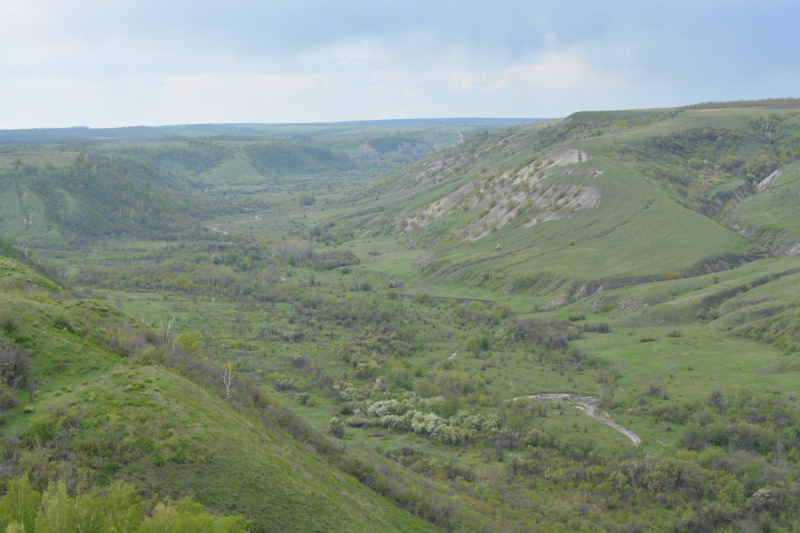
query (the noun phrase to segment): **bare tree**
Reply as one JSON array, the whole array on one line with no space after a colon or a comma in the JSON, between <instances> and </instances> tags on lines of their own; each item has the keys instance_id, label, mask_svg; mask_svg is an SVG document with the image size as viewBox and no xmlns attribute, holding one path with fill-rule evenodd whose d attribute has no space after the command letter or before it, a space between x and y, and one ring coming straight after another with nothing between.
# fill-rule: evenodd
<instances>
[{"instance_id":1,"label":"bare tree","mask_svg":"<svg viewBox=\"0 0 800 533\"><path fill-rule=\"evenodd\" d=\"M222 379L225 387L226 393L226 400L230 400L230 390L233 379L233 369L232 365L229 361L223 368Z\"/></svg>"},{"instance_id":2,"label":"bare tree","mask_svg":"<svg viewBox=\"0 0 800 533\"><path fill-rule=\"evenodd\" d=\"M724 413L728 406L727 402L725 401L723 393L718 390L713 392L712 392L707 401L709 406L718 410L720 414L724 414Z\"/></svg>"},{"instance_id":3,"label":"bare tree","mask_svg":"<svg viewBox=\"0 0 800 533\"><path fill-rule=\"evenodd\" d=\"M174 316L168 320L166 331L164 327L163 321L160 321L160 330L162 339L165 343L169 343L170 338L171 330L174 324L175 318Z\"/></svg>"},{"instance_id":4,"label":"bare tree","mask_svg":"<svg viewBox=\"0 0 800 533\"><path fill-rule=\"evenodd\" d=\"M0 380L3 383L12 387L16 387L25 382L28 376L30 361L27 350L13 344L12 346L0 348Z\"/></svg>"},{"instance_id":5,"label":"bare tree","mask_svg":"<svg viewBox=\"0 0 800 533\"><path fill-rule=\"evenodd\" d=\"M275 245L274 252L276 257L282 260L286 260L291 253L296 256L298 260L303 261L309 259L312 254L309 241L283 241Z\"/></svg>"}]
</instances>

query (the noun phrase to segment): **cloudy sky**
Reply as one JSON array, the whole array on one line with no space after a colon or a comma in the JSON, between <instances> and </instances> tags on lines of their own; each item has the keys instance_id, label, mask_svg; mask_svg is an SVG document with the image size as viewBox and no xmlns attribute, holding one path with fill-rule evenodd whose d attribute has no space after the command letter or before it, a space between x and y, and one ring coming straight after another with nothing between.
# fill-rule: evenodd
<instances>
[{"instance_id":1,"label":"cloudy sky","mask_svg":"<svg viewBox=\"0 0 800 533\"><path fill-rule=\"evenodd\" d=\"M707 101L800 95L800 1L643 1L620 2L467 0L451 1L320 1L90 0L0 0L0 128L88 126L101 127L195 123L297 122L440 117L561 117L580 110L664 107Z\"/></svg>"}]
</instances>

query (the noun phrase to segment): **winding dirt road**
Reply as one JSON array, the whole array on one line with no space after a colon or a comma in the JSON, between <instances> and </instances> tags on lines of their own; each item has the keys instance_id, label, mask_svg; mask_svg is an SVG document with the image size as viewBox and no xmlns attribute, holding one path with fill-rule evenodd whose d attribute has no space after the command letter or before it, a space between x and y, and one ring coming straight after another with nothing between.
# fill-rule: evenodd
<instances>
[{"instance_id":1,"label":"winding dirt road","mask_svg":"<svg viewBox=\"0 0 800 533\"><path fill-rule=\"evenodd\" d=\"M231 222L234 224L241 224L253 222L258 222L263 221L263 217L266 215L256 215L252 218L247 219L238 221ZM205 226L208 229L225 235L229 232L219 229L219 225L223 224L213 224Z\"/></svg>"},{"instance_id":2,"label":"winding dirt road","mask_svg":"<svg viewBox=\"0 0 800 533\"><path fill-rule=\"evenodd\" d=\"M598 409L599 399L589 396L582 396L566 393L543 393L533 395L517 397L509 401L515 401L521 398L526 398L539 401L567 403L582 411L588 416L618 431L627 437L637 447L641 442L641 438L632 431L619 425L612 421L608 415Z\"/></svg>"}]
</instances>

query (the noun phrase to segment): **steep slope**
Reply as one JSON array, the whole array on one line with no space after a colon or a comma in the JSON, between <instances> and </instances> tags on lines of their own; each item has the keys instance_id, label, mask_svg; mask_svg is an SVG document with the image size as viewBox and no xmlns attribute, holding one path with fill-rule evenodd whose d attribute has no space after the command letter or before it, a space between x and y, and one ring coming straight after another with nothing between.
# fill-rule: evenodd
<instances>
[{"instance_id":1,"label":"steep slope","mask_svg":"<svg viewBox=\"0 0 800 533\"><path fill-rule=\"evenodd\" d=\"M800 166L796 162L776 170L756 185L757 193L732 203L733 207L724 218L725 223L729 226L766 247L773 254L781 256L800 256L800 211L797 207L800 196Z\"/></svg>"},{"instance_id":2,"label":"steep slope","mask_svg":"<svg viewBox=\"0 0 800 533\"><path fill-rule=\"evenodd\" d=\"M12 241L62 246L70 238L116 234L137 234L141 236L171 235L193 228L204 216L227 211L228 205L210 205L201 194L191 191L186 177L177 175L138 156L110 156L83 151L58 158L58 152L38 150L21 157L6 156L6 160L13 158L11 167L0 173L0 231L3 237Z\"/></svg>"},{"instance_id":3,"label":"steep slope","mask_svg":"<svg viewBox=\"0 0 800 533\"><path fill-rule=\"evenodd\" d=\"M6 365L3 370L2 432L6 451L3 468L7 474L27 473L40 489L57 476L71 487L122 478L137 484L141 492L180 497L194 493L196 500L212 510L244 514L258 531L430 531L432 526L398 509L391 502L376 495L352 477L338 471L278 428L266 429L259 420L246 417L219 398L172 371L157 366L137 364L108 350L132 356L157 340L149 328L104 302L95 300L70 300L62 290L15 260L0 257L0 346L5 362L12 352L30 360L28 370L12 376Z\"/></svg>"},{"instance_id":4,"label":"steep slope","mask_svg":"<svg viewBox=\"0 0 800 533\"><path fill-rule=\"evenodd\" d=\"M407 260L405 268L433 280L468 283L494 290L556 296L555 304L617 286L731 268L765 255L764 248L750 240L758 227L737 233L732 225L720 224L740 200L743 207L764 193L757 185L799 154L797 113L792 110L744 109L662 110L590 113L577 113L564 120L509 129L493 134L477 135L459 145L408 167L364 194L363 209L342 219L358 232L391 237L386 244Z\"/></svg>"},{"instance_id":5,"label":"steep slope","mask_svg":"<svg viewBox=\"0 0 800 533\"><path fill-rule=\"evenodd\" d=\"M407 154L415 155L428 153L434 150L432 146L426 142L416 138L410 137L386 136L372 139L360 148L368 151L356 159L358 160L367 160L382 159L388 156L397 156Z\"/></svg>"},{"instance_id":6,"label":"steep slope","mask_svg":"<svg viewBox=\"0 0 800 533\"><path fill-rule=\"evenodd\" d=\"M249 158L254 168L265 177L278 177L291 174L311 174L326 171L340 171L352 168L353 164L348 156L322 148L278 142L270 143L249 145L245 148L245 152Z\"/></svg>"}]
</instances>

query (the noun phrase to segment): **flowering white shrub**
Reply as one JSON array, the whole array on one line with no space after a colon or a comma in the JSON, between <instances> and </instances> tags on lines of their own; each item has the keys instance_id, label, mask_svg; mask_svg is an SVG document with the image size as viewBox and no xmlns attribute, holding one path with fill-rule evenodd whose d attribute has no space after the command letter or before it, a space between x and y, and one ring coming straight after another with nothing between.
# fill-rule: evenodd
<instances>
[{"instance_id":1,"label":"flowering white shrub","mask_svg":"<svg viewBox=\"0 0 800 533\"><path fill-rule=\"evenodd\" d=\"M445 420L433 413L424 414L417 411L412 415L411 424L412 430L417 433L423 433L432 434L436 431L437 427L446 424Z\"/></svg>"},{"instance_id":2,"label":"flowering white shrub","mask_svg":"<svg viewBox=\"0 0 800 533\"><path fill-rule=\"evenodd\" d=\"M483 416L479 414L475 415L468 415L463 413L459 413L449 418L449 425L455 427L459 427L478 432L483 433L493 432L498 430L498 419L496 415Z\"/></svg>"},{"instance_id":3,"label":"flowering white shrub","mask_svg":"<svg viewBox=\"0 0 800 533\"><path fill-rule=\"evenodd\" d=\"M443 396L439 396L427 398L421 398L414 396L408 402L415 405L429 408L440 404L445 402L445 398Z\"/></svg>"},{"instance_id":4,"label":"flowering white shrub","mask_svg":"<svg viewBox=\"0 0 800 533\"><path fill-rule=\"evenodd\" d=\"M375 402L367 409L368 416L377 417L384 417L390 414L396 414L397 408L400 404L399 400L392 399Z\"/></svg>"},{"instance_id":5,"label":"flowering white shrub","mask_svg":"<svg viewBox=\"0 0 800 533\"><path fill-rule=\"evenodd\" d=\"M380 424L388 428L397 429L405 429L407 426L407 422L406 418L394 415L387 415L380 418Z\"/></svg>"},{"instance_id":6,"label":"flowering white shrub","mask_svg":"<svg viewBox=\"0 0 800 533\"><path fill-rule=\"evenodd\" d=\"M333 385L332 388L338 395L340 402L345 403L343 402L359 401L363 399L363 395L354 388L352 384L345 382L341 382Z\"/></svg>"}]
</instances>

